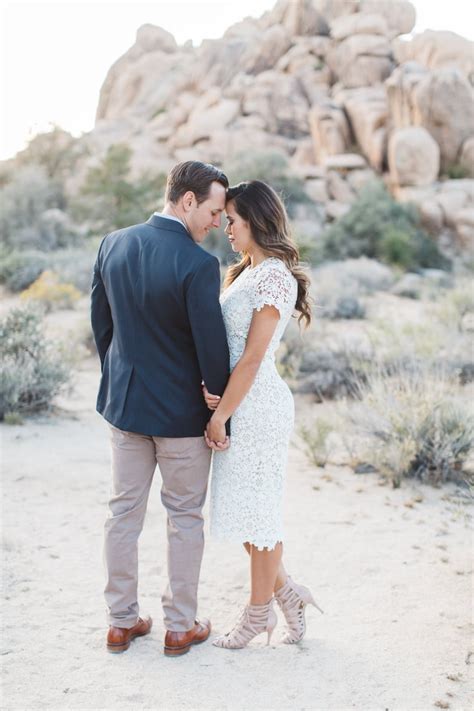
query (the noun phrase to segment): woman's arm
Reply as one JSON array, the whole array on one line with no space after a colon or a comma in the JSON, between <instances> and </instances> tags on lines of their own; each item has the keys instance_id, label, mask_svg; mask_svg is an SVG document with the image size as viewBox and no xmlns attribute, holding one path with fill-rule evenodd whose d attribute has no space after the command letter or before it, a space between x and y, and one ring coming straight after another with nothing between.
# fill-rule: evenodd
<instances>
[{"instance_id":1,"label":"woman's arm","mask_svg":"<svg viewBox=\"0 0 474 711\"><path fill-rule=\"evenodd\" d=\"M206 440L209 446L225 442L225 424L240 404L250 389L272 338L279 320L280 314L277 307L266 305L259 311L254 311L247 339L245 348L230 377L224 393L215 411L206 428Z\"/></svg>"}]
</instances>

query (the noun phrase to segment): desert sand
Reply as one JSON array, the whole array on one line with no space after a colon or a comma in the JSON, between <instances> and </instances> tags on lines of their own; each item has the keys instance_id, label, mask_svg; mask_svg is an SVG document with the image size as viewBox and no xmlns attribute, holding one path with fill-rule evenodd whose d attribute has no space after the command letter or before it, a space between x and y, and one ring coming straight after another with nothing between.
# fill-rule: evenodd
<instances>
[{"instance_id":1,"label":"desert sand","mask_svg":"<svg viewBox=\"0 0 474 711\"><path fill-rule=\"evenodd\" d=\"M140 548L140 608L155 618L150 636L135 640L128 652L113 656L105 651L106 620L103 599L102 531L109 487L109 452L107 427L93 409L99 373L96 359L83 360L76 374L76 391L60 400L56 413L27 420L25 425L3 426L3 548L4 554L3 651L3 709L124 709L128 711L193 709L398 710L411 711L437 708L468 709L474 701L468 690L474 664L471 622L472 538L467 497L453 484L440 489L408 482L395 491L373 474L356 475L347 467L327 466L325 470L312 467L296 445L291 448L286 501L286 566L295 579L308 585L325 614L309 608L307 636L300 645L287 646L278 642L284 627L282 619L268 648L263 635L242 651L221 650L206 642L182 658L168 659L162 654L163 630L160 597L166 581L165 515L159 499L160 479L157 470ZM200 615L211 617L215 634L226 631L248 596L248 562L241 547L218 544L207 537L200 587ZM297 415L303 417L307 402L297 398Z\"/></svg>"}]
</instances>

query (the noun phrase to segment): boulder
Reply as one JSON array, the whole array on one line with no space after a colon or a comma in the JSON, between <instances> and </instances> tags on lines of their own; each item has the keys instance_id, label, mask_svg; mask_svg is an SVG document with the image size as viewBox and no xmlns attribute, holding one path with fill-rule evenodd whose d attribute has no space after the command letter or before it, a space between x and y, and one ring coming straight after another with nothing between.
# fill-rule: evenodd
<instances>
[{"instance_id":1,"label":"boulder","mask_svg":"<svg viewBox=\"0 0 474 711\"><path fill-rule=\"evenodd\" d=\"M261 32L257 42L250 42L242 56L239 63L241 69L247 73L257 74L268 69L272 69L276 63L288 50L291 46L292 42L290 35L284 27L280 25L274 25Z\"/></svg>"},{"instance_id":2,"label":"boulder","mask_svg":"<svg viewBox=\"0 0 474 711\"><path fill-rule=\"evenodd\" d=\"M343 154L336 154L326 157L323 162L323 166L327 169L336 170L340 171L344 173L349 172L357 172L361 169L365 169L367 167L367 163L363 156L353 153L345 153Z\"/></svg>"},{"instance_id":3,"label":"boulder","mask_svg":"<svg viewBox=\"0 0 474 711\"><path fill-rule=\"evenodd\" d=\"M312 0L278 0L274 8L262 16L261 22L264 27L276 25L282 25L290 36L309 35L329 35L329 26L325 17L317 8Z\"/></svg>"},{"instance_id":4,"label":"boulder","mask_svg":"<svg viewBox=\"0 0 474 711\"><path fill-rule=\"evenodd\" d=\"M416 10L413 4L406 0L397 0L394 2L381 2L381 0L361 0L359 4L359 12L364 14L379 13L383 8L383 15L388 27L389 32L391 37L396 37L397 35L408 34L413 30L416 20Z\"/></svg>"},{"instance_id":5,"label":"boulder","mask_svg":"<svg viewBox=\"0 0 474 711\"><path fill-rule=\"evenodd\" d=\"M344 88L368 87L378 83L389 77L393 67L391 48L389 41L381 35L357 34L347 38L340 43L336 43L328 54L327 59L329 66Z\"/></svg>"},{"instance_id":6,"label":"boulder","mask_svg":"<svg viewBox=\"0 0 474 711\"><path fill-rule=\"evenodd\" d=\"M437 142L440 148L441 164L444 168L456 162L463 142L472 135L474 123L474 108L472 88L463 75L456 69L440 69L432 72L422 78L416 85L413 92L414 114L414 123L425 127Z\"/></svg>"},{"instance_id":7,"label":"boulder","mask_svg":"<svg viewBox=\"0 0 474 711\"><path fill-rule=\"evenodd\" d=\"M400 65L410 61L414 61L429 69L456 68L463 73L466 78L472 77L474 73L474 43L467 39L453 32L447 31L440 31L426 30L414 37L408 42L400 39L393 41L393 49L396 60Z\"/></svg>"},{"instance_id":8,"label":"boulder","mask_svg":"<svg viewBox=\"0 0 474 711\"><path fill-rule=\"evenodd\" d=\"M292 139L306 138L309 132L308 113L309 106L307 96L296 77L272 70L263 72L257 75L247 89L242 102L242 114L247 115L256 114L264 119L268 131Z\"/></svg>"},{"instance_id":9,"label":"boulder","mask_svg":"<svg viewBox=\"0 0 474 711\"><path fill-rule=\"evenodd\" d=\"M340 41L357 34L381 35L385 36L388 35L388 25L385 17L379 14L369 14L357 12L335 18L330 24L330 33L332 38Z\"/></svg>"},{"instance_id":10,"label":"boulder","mask_svg":"<svg viewBox=\"0 0 474 711\"><path fill-rule=\"evenodd\" d=\"M316 160L321 163L327 156L332 155L343 154L350 142L350 128L345 113L340 107L330 102L312 107L309 113L309 122Z\"/></svg>"},{"instance_id":11,"label":"boulder","mask_svg":"<svg viewBox=\"0 0 474 711\"><path fill-rule=\"evenodd\" d=\"M357 169L348 171L346 178L348 183L357 195L368 183L376 180L377 176L375 172L368 168L363 169Z\"/></svg>"},{"instance_id":12,"label":"boulder","mask_svg":"<svg viewBox=\"0 0 474 711\"><path fill-rule=\"evenodd\" d=\"M239 105L236 100L228 99L220 99L209 104L207 103L208 95L205 95L202 100L198 101L187 122L178 128L171 139L169 144L173 148L177 148L191 146L200 140L212 137L215 132L224 128L236 117L239 111Z\"/></svg>"},{"instance_id":13,"label":"boulder","mask_svg":"<svg viewBox=\"0 0 474 711\"><path fill-rule=\"evenodd\" d=\"M409 62L396 68L385 82L385 86L387 94L389 112L391 125L396 129L414 125L413 94L414 89L421 79L428 74L428 70L416 62Z\"/></svg>"},{"instance_id":14,"label":"boulder","mask_svg":"<svg viewBox=\"0 0 474 711\"><path fill-rule=\"evenodd\" d=\"M294 43L288 51L279 59L275 68L279 71L292 73L307 67L310 62L320 67L324 64L324 60L331 44L330 38L321 36L314 37L298 37L292 38Z\"/></svg>"},{"instance_id":15,"label":"boulder","mask_svg":"<svg viewBox=\"0 0 474 711\"><path fill-rule=\"evenodd\" d=\"M150 24L145 24L138 29L136 35L136 40L132 54L140 55L140 54L158 51L169 53L177 52L178 46L173 35L161 27Z\"/></svg>"},{"instance_id":16,"label":"boulder","mask_svg":"<svg viewBox=\"0 0 474 711\"><path fill-rule=\"evenodd\" d=\"M439 146L425 128L419 126L399 129L393 132L388 142L388 161L391 177L394 182L402 186L411 185L416 186L429 185L437 179L440 162L440 153Z\"/></svg>"},{"instance_id":17,"label":"boulder","mask_svg":"<svg viewBox=\"0 0 474 711\"><path fill-rule=\"evenodd\" d=\"M442 230L444 219L444 214L440 205L436 199L426 199L419 204L419 212L421 221L424 227L429 231L435 234Z\"/></svg>"},{"instance_id":18,"label":"boulder","mask_svg":"<svg viewBox=\"0 0 474 711\"><path fill-rule=\"evenodd\" d=\"M341 92L340 99L343 103L356 139L370 165L378 171L382 170L384 163L386 150L387 132L386 126L387 120L387 100L383 85L378 87L367 88Z\"/></svg>"}]
</instances>

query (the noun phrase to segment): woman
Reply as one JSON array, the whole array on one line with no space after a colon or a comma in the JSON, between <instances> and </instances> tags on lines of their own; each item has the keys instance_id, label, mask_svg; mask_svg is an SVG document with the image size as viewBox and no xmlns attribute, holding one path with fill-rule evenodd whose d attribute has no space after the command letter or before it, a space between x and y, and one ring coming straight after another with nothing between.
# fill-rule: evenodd
<instances>
[{"instance_id":1,"label":"woman","mask_svg":"<svg viewBox=\"0 0 474 711\"><path fill-rule=\"evenodd\" d=\"M283 641L287 643L299 642L305 634L305 606L309 603L317 606L309 590L293 582L287 575L282 563L282 496L289 441L294 422L294 404L291 392L276 370L274 355L289 321L295 310L300 313L299 319L310 324L311 314L308 293L309 281L298 263L298 252L290 237L288 219L283 204L275 191L263 182L255 180L228 189L226 207L228 223L226 230L233 251L242 253L241 261L228 269L221 301L229 345L232 373L222 398L204 392L207 404L214 412L206 431L206 442L215 449L211 490L211 533L220 539L242 542L251 558L251 596L232 631L213 641L217 647L242 648L255 636L266 630L269 642L277 620L272 604L274 597L284 613L289 629ZM225 439L225 424L232 417L231 448L221 450Z\"/></svg>"}]
</instances>

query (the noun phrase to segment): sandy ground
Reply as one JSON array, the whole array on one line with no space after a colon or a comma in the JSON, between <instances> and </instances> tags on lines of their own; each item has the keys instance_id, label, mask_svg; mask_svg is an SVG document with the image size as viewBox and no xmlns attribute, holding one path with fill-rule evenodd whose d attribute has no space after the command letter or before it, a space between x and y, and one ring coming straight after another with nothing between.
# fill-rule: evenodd
<instances>
[{"instance_id":1,"label":"sandy ground","mask_svg":"<svg viewBox=\"0 0 474 711\"><path fill-rule=\"evenodd\" d=\"M469 688L474 662L470 620L472 539L469 524L469 507L453 485L440 490L406 483L398 491L382 485L375 475L356 475L344 467L329 467L326 472L312 468L295 446L291 452L286 504L286 565L295 579L309 585L325 614L309 609L307 638L298 646L279 644L280 623L269 647L264 647L264 635L243 651L220 650L208 644L193 648L185 658L169 659L162 654L161 592L165 584L165 518L159 497L159 473L154 484L141 545L140 584L142 611L150 612L156 621L151 635L135 641L127 653L110 656L104 647L106 629L103 602L102 532L109 486L109 454L106 427L93 408L98 379L97 363L87 359L77 374L76 394L61 402L64 412L19 426L2 426L4 459L3 514L4 585L3 620L3 709L124 709L128 711L182 709L412 710L437 708L468 709L472 703ZM240 547L218 545L208 538L202 569L199 613L211 617L216 634L225 632L248 594L247 559Z\"/></svg>"}]
</instances>

